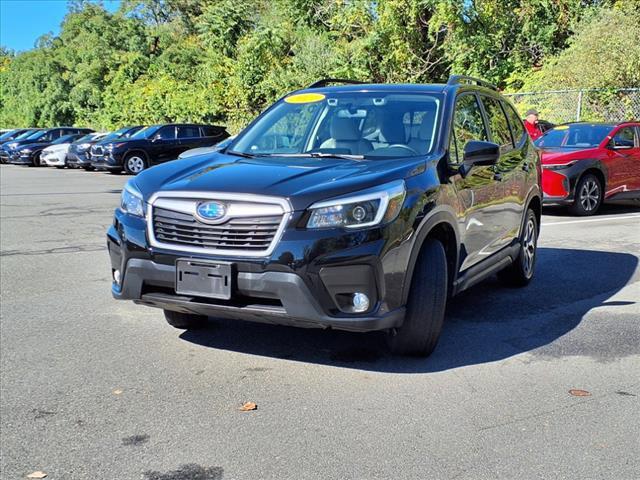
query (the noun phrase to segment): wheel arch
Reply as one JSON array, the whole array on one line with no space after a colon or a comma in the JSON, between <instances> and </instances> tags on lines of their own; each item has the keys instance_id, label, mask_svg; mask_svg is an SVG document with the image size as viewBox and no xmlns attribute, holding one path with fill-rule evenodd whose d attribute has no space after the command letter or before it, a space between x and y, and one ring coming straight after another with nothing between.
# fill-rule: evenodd
<instances>
[{"instance_id":1,"label":"wheel arch","mask_svg":"<svg viewBox=\"0 0 640 480\"><path fill-rule=\"evenodd\" d=\"M404 305L407 302L416 263L427 239L433 238L439 241L443 244L447 258L448 288L448 293L451 294L453 285L458 272L460 245L460 236L458 231L456 218L452 210L443 208L432 212L419 224L411 250L410 256L403 284L402 295L402 301Z\"/></svg>"}]
</instances>

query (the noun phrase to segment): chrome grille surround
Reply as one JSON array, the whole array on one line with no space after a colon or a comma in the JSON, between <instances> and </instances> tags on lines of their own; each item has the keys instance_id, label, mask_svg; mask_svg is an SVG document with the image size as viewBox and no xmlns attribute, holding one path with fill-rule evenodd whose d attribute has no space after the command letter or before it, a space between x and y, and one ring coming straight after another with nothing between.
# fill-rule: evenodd
<instances>
[{"instance_id":1,"label":"chrome grille surround","mask_svg":"<svg viewBox=\"0 0 640 480\"><path fill-rule=\"evenodd\" d=\"M182 252L210 254L220 256L255 257L268 257L277 245L291 216L292 207L286 198L247 194L216 192L162 191L153 195L146 206L147 233L152 247ZM204 223L196 219L195 212L198 204L207 201L217 201L225 203L228 207L226 215L217 222Z\"/></svg>"}]
</instances>

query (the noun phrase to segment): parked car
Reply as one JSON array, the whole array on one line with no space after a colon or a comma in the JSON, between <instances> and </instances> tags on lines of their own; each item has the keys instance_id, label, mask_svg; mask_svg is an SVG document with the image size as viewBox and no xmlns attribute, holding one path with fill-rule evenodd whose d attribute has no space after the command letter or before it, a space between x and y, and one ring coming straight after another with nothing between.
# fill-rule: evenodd
<instances>
[{"instance_id":1,"label":"parked car","mask_svg":"<svg viewBox=\"0 0 640 480\"><path fill-rule=\"evenodd\" d=\"M31 131L33 131L33 129L29 129L23 128L25 129L18 129L8 130L1 134L0 137L0 144L10 141L15 139L26 132Z\"/></svg>"},{"instance_id":2,"label":"parked car","mask_svg":"<svg viewBox=\"0 0 640 480\"><path fill-rule=\"evenodd\" d=\"M178 159L182 159L216 152L221 150L225 148L230 145L233 140L236 136L235 135L229 137L222 141L212 146L206 147L200 147L192 149L186 151L181 153L178 157Z\"/></svg>"},{"instance_id":3,"label":"parked car","mask_svg":"<svg viewBox=\"0 0 640 480\"><path fill-rule=\"evenodd\" d=\"M143 128L145 126L128 126L112 132L93 145L90 150L90 154L92 166L97 169L104 169L105 165L104 150L104 145L109 144L116 140L129 138Z\"/></svg>"},{"instance_id":4,"label":"parked car","mask_svg":"<svg viewBox=\"0 0 640 480\"><path fill-rule=\"evenodd\" d=\"M14 142L18 144L10 149L10 163L34 166L40 166L40 156L43 149L50 145L56 140L64 136L80 133L87 133L92 131L87 128L65 127L57 127L55 128L45 129L35 133L23 140Z\"/></svg>"},{"instance_id":5,"label":"parked car","mask_svg":"<svg viewBox=\"0 0 640 480\"><path fill-rule=\"evenodd\" d=\"M54 166L61 169L66 166L66 158L69 147L73 142L85 136L84 134L72 134L60 138L56 140L49 146L43 149L40 155L40 164L46 166Z\"/></svg>"},{"instance_id":6,"label":"parked car","mask_svg":"<svg viewBox=\"0 0 640 480\"><path fill-rule=\"evenodd\" d=\"M446 85L344 85L329 87L327 80L288 95L264 112L224 150L198 160L190 158L155 167L128 181L107 235L115 298L164 309L167 322L178 328L196 328L210 316L271 323L359 331L386 330L393 353L427 356L435 347L441 331L447 298L496 273L509 285L526 286L534 274L542 202L540 158L512 104L488 83L468 77L452 76Z\"/></svg>"},{"instance_id":7,"label":"parked car","mask_svg":"<svg viewBox=\"0 0 640 480\"><path fill-rule=\"evenodd\" d=\"M224 127L208 125L184 124L148 125L129 138L103 144L104 157L99 166L115 173L119 173L124 169L126 173L135 175L152 165L176 159L182 152L193 148L212 145L224 139L229 136Z\"/></svg>"},{"instance_id":8,"label":"parked car","mask_svg":"<svg viewBox=\"0 0 640 480\"><path fill-rule=\"evenodd\" d=\"M18 146L20 141L26 139L30 136L43 129L31 129L25 129L22 133L18 134L11 140L6 140L0 144L0 163L8 163L10 158L10 150L14 147Z\"/></svg>"},{"instance_id":9,"label":"parked car","mask_svg":"<svg viewBox=\"0 0 640 480\"><path fill-rule=\"evenodd\" d=\"M615 123L574 123L557 126L538 139L535 144L542 150L544 203L566 205L573 214L583 216L595 214L604 201L640 199L640 123L636 122Z\"/></svg>"},{"instance_id":10,"label":"parked car","mask_svg":"<svg viewBox=\"0 0 640 480\"><path fill-rule=\"evenodd\" d=\"M103 132L95 133L95 132L82 137L70 145L67 153L66 162L67 166L71 168L82 168L86 170L93 170L90 150L93 145L107 136L110 132Z\"/></svg>"}]
</instances>

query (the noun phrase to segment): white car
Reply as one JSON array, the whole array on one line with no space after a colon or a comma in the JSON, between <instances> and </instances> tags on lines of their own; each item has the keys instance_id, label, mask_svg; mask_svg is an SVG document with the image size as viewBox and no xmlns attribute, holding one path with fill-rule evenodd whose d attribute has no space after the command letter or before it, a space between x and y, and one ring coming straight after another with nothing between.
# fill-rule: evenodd
<instances>
[{"instance_id":1,"label":"white car","mask_svg":"<svg viewBox=\"0 0 640 480\"><path fill-rule=\"evenodd\" d=\"M69 148L72 143L86 135L87 134L76 134L64 136L55 141L53 144L43 150L40 157L40 163L44 166L54 166L63 169L66 165L66 159ZM98 133L94 136L106 135L106 133Z\"/></svg>"}]
</instances>

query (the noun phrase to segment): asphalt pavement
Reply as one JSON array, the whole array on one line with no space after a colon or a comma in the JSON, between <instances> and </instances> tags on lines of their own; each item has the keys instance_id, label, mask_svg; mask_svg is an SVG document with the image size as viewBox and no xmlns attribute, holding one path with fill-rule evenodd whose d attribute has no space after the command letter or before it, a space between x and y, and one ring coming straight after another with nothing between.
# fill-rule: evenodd
<instances>
[{"instance_id":1,"label":"asphalt pavement","mask_svg":"<svg viewBox=\"0 0 640 480\"><path fill-rule=\"evenodd\" d=\"M587 219L571 217L562 209L546 210L543 218L536 277L527 289L508 289L492 279L455 298L448 307L446 323L437 351L428 359L393 358L384 349L382 335L299 329L217 320L203 331L185 332L166 325L161 311L112 299L105 233L127 176L1 165L0 282L0 479L21 479L38 470L49 480L391 479L640 478L640 208L608 206L601 215ZM246 401L256 402L257 411L242 412L238 408Z\"/></svg>"}]
</instances>

